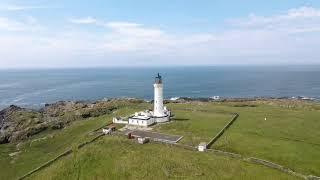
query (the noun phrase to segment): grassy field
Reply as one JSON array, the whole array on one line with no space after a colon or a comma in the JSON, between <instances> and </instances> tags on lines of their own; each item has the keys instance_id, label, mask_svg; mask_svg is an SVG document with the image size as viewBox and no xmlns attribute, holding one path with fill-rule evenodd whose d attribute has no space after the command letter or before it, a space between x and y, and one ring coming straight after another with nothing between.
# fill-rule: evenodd
<instances>
[{"instance_id":1,"label":"grassy field","mask_svg":"<svg viewBox=\"0 0 320 180\"><path fill-rule=\"evenodd\" d=\"M293 107L289 105L288 106L280 103L255 103L256 107L231 107L233 104L224 104L216 106L211 105L212 108L219 109L227 109L231 111L239 112L240 116L234 124L214 146L213 148L234 152L244 155L266 159L286 166L296 171L320 176L320 115L319 106L311 106ZM264 120L266 116L268 120Z\"/></svg>"},{"instance_id":2,"label":"grassy field","mask_svg":"<svg viewBox=\"0 0 320 180\"><path fill-rule=\"evenodd\" d=\"M7 180L11 179L15 179L21 176L31 170L39 166L43 163L55 157L65 151L76 146L84 141L92 138L91 131L109 122L112 122L112 116L124 115L132 113L148 106L148 104L141 104L134 107L125 107L118 110L113 114L90 119L86 120L78 121L73 122L71 125L61 130L53 130L44 132L32 137L31 139L18 144L13 143L11 144L4 144L0 145L0 166L1 168L0 179L4 179ZM17 155L10 157L9 154L19 152Z\"/></svg>"},{"instance_id":3,"label":"grassy field","mask_svg":"<svg viewBox=\"0 0 320 180\"><path fill-rule=\"evenodd\" d=\"M270 101L255 102L187 103L176 104L172 103L166 105L175 113L175 120L170 123L155 126L155 130L165 133L185 136L180 143L195 146L202 141L208 142L232 117L231 113L238 112L241 116L212 147L221 150L238 153L247 156L251 156L272 161L308 175L309 174L320 176L320 146L320 106L316 104ZM179 179L189 177L189 179L207 179L211 177L215 179L295 179L293 177L265 167L248 163L238 160L216 155L211 152L204 153L194 152L175 147L159 144L138 145L134 142L123 137L103 137L96 142L78 150L73 154L58 161L31 177L31 179L86 179L105 179L109 177L113 179L161 179L170 178ZM122 107L113 114L76 122L61 130L47 131L19 144L10 144L0 145L0 164L1 170L0 179L14 179L35 168L64 151L88 139L92 138L91 131L111 121L113 116L125 116L139 110L149 108L153 105L146 103ZM9 153L20 152L10 158Z\"/></svg>"},{"instance_id":4,"label":"grassy field","mask_svg":"<svg viewBox=\"0 0 320 180\"><path fill-rule=\"evenodd\" d=\"M89 145L84 149L79 151L29 178L32 179L99 179L295 179L295 178L280 172L264 167L246 163L245 162L221 156L217 156L211 153L203 153L191 151L171 146L160 144L152 144L140 145L130 140L120 137L104 137L95 143Z\"/></svg>"},{"instance_id":5,"label":"grassy field","mask_svg":"<svg viewBox=\"0 0 320 180\"><path fill-rule=\"evenodd\" d=\"M176 119L188 119L192 121L178 121L159 128L171 132L186 132L183 134L192 134L185 139L189 144L196 145L198 141L194 143L193 138L210 136L214 132L218 132L226 122L230 120L230 113L236 112L240 114L239 118L213 146L212 148L241 154L247 156L252 156L271 161L285 166L302 173L320 176L320 159L315 157L320 157L320 108L319 104L303 102L285 101L258 101L254 102L234 102L212 103L169 104L169 106L176 114ZM202 141L208 142L206 138L201 138Z\"/></svg>"},{"instance_id":6,"label":"grassy field","mask_svg":"<svg viewBox=\"0 0 320 180\"><path fill-rule=\"evenodd\" d=\"M183 136L182 140L178 143L180 143L192 146L198 146L200 142L209 142L211 138L215 135L231 120L233 116L229 112L217 111L213 109L205 109L208 104L198 103L196 105L186 104L167 104L174 113L175 116L173 121L169 123L165 124L157 125L154 130L167 133L168 134L174 134Z\"/></svg>"}]
</instances>

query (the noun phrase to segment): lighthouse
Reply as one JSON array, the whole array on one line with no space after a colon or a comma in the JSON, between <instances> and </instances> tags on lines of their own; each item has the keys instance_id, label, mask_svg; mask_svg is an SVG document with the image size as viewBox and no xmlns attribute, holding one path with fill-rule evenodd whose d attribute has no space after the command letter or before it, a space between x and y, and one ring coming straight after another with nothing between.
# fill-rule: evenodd
<instances>
[{"instance_id":1,"label":"lighthouse","mask_svg":"<svg viewBox=\"0 0 320 180\"><path fill-rule=\"evenodd\" d=\"M163 103L163 87L162 78L159 73L158 74L155 78L154 89L154 117L161 117L165 116L164 108Z\"/></svg>"},{"instance_id":2,"label":"lighthouse","mask_svg":"<svg viewBox=\"0 0 320 180\"><path fill-rule=\"evenodd\" d=\"M145 127L150 126L157 123L164 123L170 121L171 113L163 103L163 83L162 78L159 73L158 73L156 77L155 76L154 91L154 110L152 111L148 110L137 112L130 116L129 117L128 121L126 121L120 118L113 118L113 122L116 123L126 124Z\"/></svg>"}]
</instances>

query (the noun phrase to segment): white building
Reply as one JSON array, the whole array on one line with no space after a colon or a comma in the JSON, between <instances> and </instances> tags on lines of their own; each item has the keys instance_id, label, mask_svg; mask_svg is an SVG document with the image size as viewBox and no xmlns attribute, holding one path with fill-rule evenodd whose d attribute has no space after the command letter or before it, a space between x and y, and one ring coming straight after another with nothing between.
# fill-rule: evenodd
<instances>
[{"instance_id":1,"label":"white building","mask_svg":"<svg viewBox=\"0 0 320 180\"><path fill-rule=\"evenodd\" d=\"M118 124L128 124L128 121L127 121L120 117L113 117L113 123Z\"/></svg>"},{"instance_id":2,"label":"white building","mask_svg":"<svg viewBox=\"0 0 320 180\"><path fill-rule=\"evenodd\" d=\"M152 112L147 111L141 112L136 112L133 116L129 117L128 124L132 125L143 126L149 126L155 124L156 122L153 116Z\"/></svg>"},{"instance_id":3,"label":"white building","mask_svg":"<svg viewBox=\"0 0 320 180\"><path fill-rule=\"evenodd\" d=\"M155 77L154 90L154 110L152 111L147 110L145 111L137 112L133 115L129 117L128 124L132 125L143 126L148 126L152 125L156 123L161 123L170 121L171 112L163 105L163 86L162 77L158 74L156 78ZM120 121L116 119L114 119L113 123L120 123Z\"/></svg>"},{"instance_id":4,"label":"white building","mask_svg":"<svg viewBox=\"0 0 320 180\"><path fill-rule=\"evenodd\" d=\"M137 139L139 144L144 144L149 142L149 138L143 137L138 137Z\"/></svg>"},{"instance_id":5,"label":"white building","mask_svg":"<svg viewBox=\"0 0 320 180\"><path fill-rule=\"evenodd\" d=\"M203 152L207 149L207 144L205 142L201 142L198 146L198 151Z\"/></svg>"}]
</instances>

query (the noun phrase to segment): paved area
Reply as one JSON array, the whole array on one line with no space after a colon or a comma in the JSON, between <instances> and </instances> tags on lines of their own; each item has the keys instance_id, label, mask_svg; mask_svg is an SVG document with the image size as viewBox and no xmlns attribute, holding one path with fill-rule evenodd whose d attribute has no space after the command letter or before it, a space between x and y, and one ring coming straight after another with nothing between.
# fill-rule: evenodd
<instances>
[{"instance_id":1,"label":"paved area","mask_svg":"<svg viewBox=\"0 0 320 180\"><path fill-rule=\"evenodd\" d=\"M124 132L127 136L130 132L132 136L137 137L145 137L149 138L154 141L159 141L169 143L176 143L183 138L182 136L174 135L170 135L154 132L146 131L136 130L132 131L128 130L125 132Z\"/></svg>"}]
</instances>

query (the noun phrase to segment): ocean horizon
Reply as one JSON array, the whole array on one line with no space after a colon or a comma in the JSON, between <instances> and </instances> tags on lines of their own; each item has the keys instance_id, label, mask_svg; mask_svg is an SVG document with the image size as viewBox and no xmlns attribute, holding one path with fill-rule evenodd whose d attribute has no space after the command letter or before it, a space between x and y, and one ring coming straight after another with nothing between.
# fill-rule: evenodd
<instances>
[{"instance_id":1,"label":"ocean horizon","mask_svg":"<svg viewBox=\"0 0 320 180\"><path fill-rule=\"evenodd\" d=\"M308 66L245 66L198 66L194 67L190 66L180 67L130 67L88 68L40 69L4 69L0 70L0 109L4 108L12 104L24 107L40 107L47 103L52 103L62 100L70 100L74 101L83 100L97 100L107 98L122 98L129 97L150 100L153 98L153 86L154 78L158 72L163 76L164 82L164 98L169 99L175 97L185 97L196 98L218 96L225 98L238 98L271 97L275 98L284 97L296 97L301 96L320 99L320 65Z\"/></svg>"}]
</instances>

